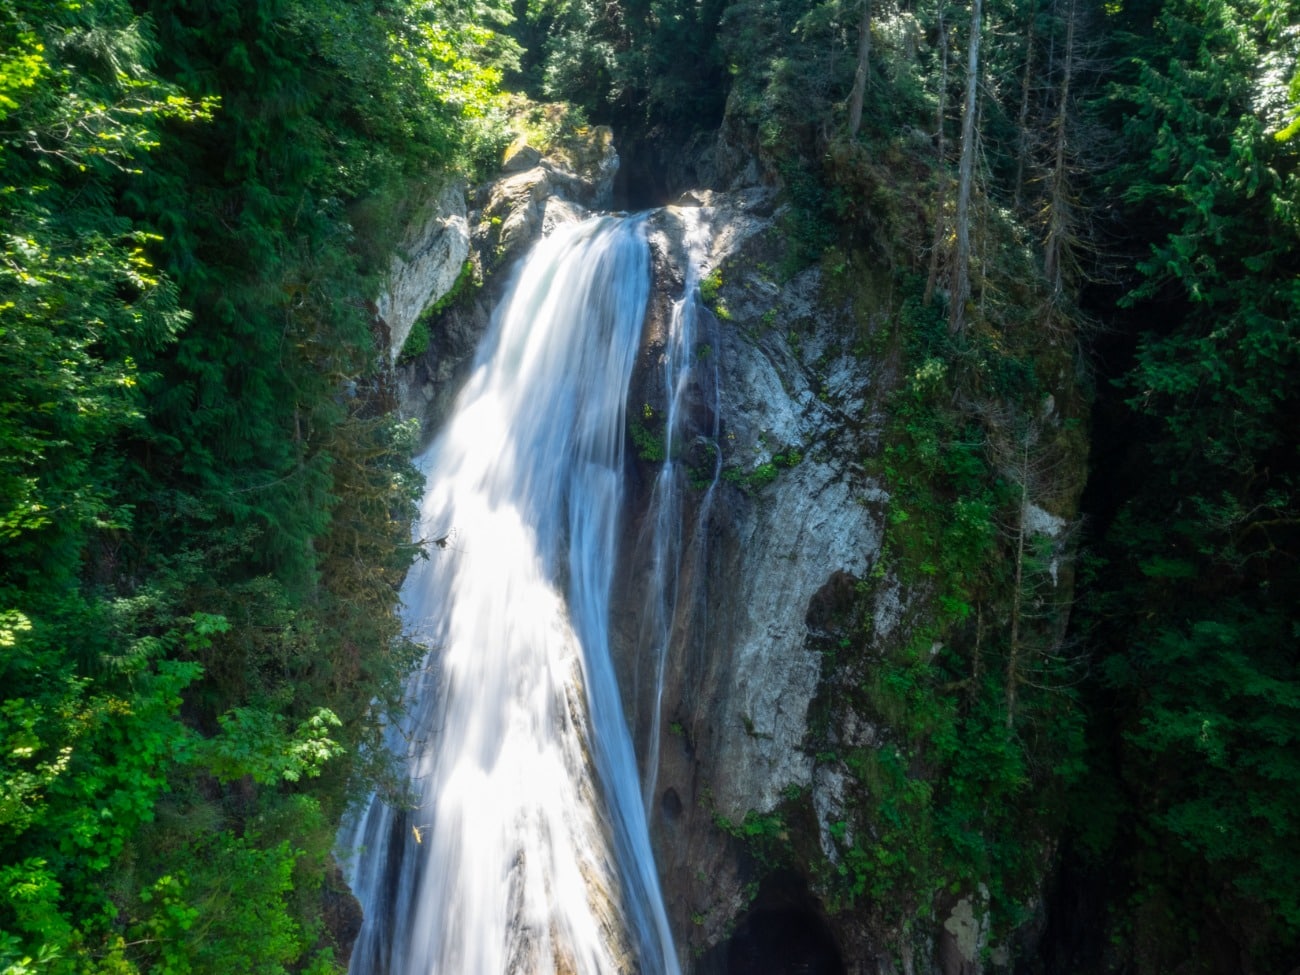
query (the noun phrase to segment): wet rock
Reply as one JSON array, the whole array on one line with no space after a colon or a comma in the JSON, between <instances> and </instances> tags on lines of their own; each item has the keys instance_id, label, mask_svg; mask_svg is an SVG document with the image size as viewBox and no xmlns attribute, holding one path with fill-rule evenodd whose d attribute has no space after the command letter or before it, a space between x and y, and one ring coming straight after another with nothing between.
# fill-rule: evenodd
<instances>
[{"instance_id":1,"label":"wet rock","mask_svg":"<svg viewBox=\"0 0 1300 975\"><path fill-rule=\"evenodd\" d=\"M344 966L348 966L363 920L361 905L348 887L338 864L332 863L326 874L321 894L322 900L322 914L327 938L335 950L335 958Z\"/></svg>"},{"instance_id":2,"label":"wet rock","mask_svg":"<svg viewBox=\"0 0 1300 975\"><path fill-rule=\"evenodd\" d=\"M704 390L688 392L698 439L707 439L716 420L723 477L706 498L698 478L682 530L686 547L660 705L636 636L643 617L636 596L650 568L643 508L657 464L637 461L624 551L634 553L616 584L616 643L629 692L625 704L640 754L652 753L656 707L662 706L657 784L660 794L676 794L678 802L652 810L652 829L677 932L687 932L691 952L719 945L746 907L751 876L744 853L718 822L740 823L748 813L772 813L794 790L808 794L820 824L810 824L811 842L830 848L829 824L843 806L844 777L831 769L819 774L807 745L809 710L822 678L822 655L813 631L844 602L843 589L868 574L880 547L883 492L864 473L859 459L872 448L882 419L873 413L876 380L871 363L853 356L816 268L781 283L769 271L779 242L768 192L760 188L739 194L691 193L653 218L650 230L656 279L642 356L629 402L656 417L665 407L655 383L671 311L686 275L683 238L696 238L701 276L714 280L711 325L699 338L701 355L716 357L720 391L715 408Z\"/></svg>"},{"instance_id":3,"label":"wet rock","mask_svg":"<svg viewBox=\"0 0 1300 975\"><path fill-rule=\"evenodd\" d=\"M470 192L467 210L464 191L445 191L434 208L414 226L394 267L401 265L400 284L389 287L393 296L380 303L380 315L388 320L394 350L399 350L412 324L450 290L468 259L472 264L473 282L462 297L431 320L429 349L416 361L399 364L395 375L402 415L420 419L427 442L450 408L471 367L474 352L490 320L492 308L505 289L518 259L539 239L561 225L586 218L591 211L609 207L619 160L609 128L597 127L571 136L556 152L547 156L522 141L507 153L501 177ZM443 255L441 262L415 260L411 255ZM457 245L454 250L445 245L454 229Z\"/></svg>"}]
</instances>

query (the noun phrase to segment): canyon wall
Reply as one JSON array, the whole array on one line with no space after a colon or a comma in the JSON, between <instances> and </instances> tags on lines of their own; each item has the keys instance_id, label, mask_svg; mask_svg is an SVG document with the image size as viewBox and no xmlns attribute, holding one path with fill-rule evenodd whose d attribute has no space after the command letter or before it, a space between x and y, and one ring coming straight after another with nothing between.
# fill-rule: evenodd
<instances>
[{"instance_id":1,"label":"canyon wall","mask_svg":"<svg viewBox=\"0 0 1300 975\"><path fill-rule=\"evenodd\" d=\"M878 684L894 679L922 636L922 656L968 659L974 675L951 683L955 700L981 679L982 647L1011 622L1014 594L1004 586L952 624L942 585L888 548L889 531L909 516L892 494L899 474L885 459L891 445L889 402L925 379L908 366L898 335L904 310L889 271L870 255L849 251L796 267L790 261L788 206L775 186L740 181L726 192L694 191L648 219L656 280L629 402L626 519L612 630L628 719L643 768L653 838L683 967L700 975L731 972L927 972L966 975L1009 964L1010 948L1036 936L1035 893L1050 868L1051 837L1025 834L1031 867L1018 897L1031 908L1009 923L990 908L989 885L976 867L940 887L921 869L904 905L883 902L901 890L897 877L862 861L908 855L882 823L900 799L890 789L938 793L961 745L941 754L920 740L915 715L884 706ZM405 410L432 427L446 412L515 260L538 235L607 203L616 154L603 133L584 174L526 149L500 180L471 194L466 222L475 286L436 313L429 351L398 369ZM687 239L694 237L699 265L698 387L686 395L687 423L667 458L667 401L659 378L673 307L689 274ZM645 592L658 524L648 516L655 479L667 460L681 467L680 559L665 646L649 637ZM1067 526L1077 502L1079 477L1064 477L1058 490L1019 501L1018 537L1051 557L1053 598L1069 602ZM1071 400L1073 377L1065 373L1032 421L1050 434L1066 424L1055 402ZM995 844L972 822L970 842ZM732 167L753 178L756 166Z\"/></svg>"}]
</instances>

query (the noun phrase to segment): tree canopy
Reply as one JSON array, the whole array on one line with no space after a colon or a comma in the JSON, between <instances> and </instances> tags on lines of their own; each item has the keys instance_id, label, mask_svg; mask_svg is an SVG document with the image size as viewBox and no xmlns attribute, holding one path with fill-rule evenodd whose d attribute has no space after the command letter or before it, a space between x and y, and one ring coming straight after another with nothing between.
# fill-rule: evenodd
<instances>
[{"instance_id":1,"label":"tree canopy","mask_svg":"<svg viewBox=\"0 0 1300 975\"><path fill-rule=\"evenodd\" d=\"M0 675L6 688L0 710L0 969L5 972L331 971L333 944L320 914L332 836L360 745L377 736L377 710L393 702L412 656L395 623L396 584L411 555L408 523L418 480L409 463L414 431L395 421L371 308L387 251L413 190L470 169L501 140L499 80L513 50L469 11L430 3L128 3L121 0L8 0L0 6L0 310Z\"/></svg>"}]
</instances>

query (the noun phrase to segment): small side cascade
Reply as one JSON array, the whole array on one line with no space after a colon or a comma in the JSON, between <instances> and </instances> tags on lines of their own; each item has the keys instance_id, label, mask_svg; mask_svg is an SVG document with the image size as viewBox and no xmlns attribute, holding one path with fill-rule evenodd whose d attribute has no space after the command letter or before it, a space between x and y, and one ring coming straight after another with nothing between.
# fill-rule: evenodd
<instances>
[{"instance_id":1,"label":"small side cascade","mask_svg":"<svg viewBox=\"0 0 1300 975\"><path fill-rule=\"evenodd\" d=\"M349 879L367 917L350 965L354 975L494 975L499 972L538 975L677 975L679 969L650 848L640 777L609 654L609 603L622 498L627 389L647 304L650 272L644 217L603 218L559 229L531 253L481 345L474 371L447 426L422 459L427 480L418 533L437 544L409 576L403 594L407 627L430 651L408 687L406 718L389 734L389 747L406 761L410 801L397 807L375 795L339 836Z\"/></svg>"},{"instance_id":2,"label":"small side cascade","mask_svg":"<svg viewBox=\"0 0 1300 975\"><path fill-rule=\"evenodd\" d=\"M645 600L638 637L637 660L649 659L654 684L650 698L652 705L644 746L643 805L649 816L653 808L662 732L662 698L667 660L688 560L703 565L699 526L706 525L722 468L722 453L718 442L720 413L717 345L707 333L715 323L710 315L701 313L699 292L700 270L708 243L709 230L697 208L678 210L686 256L684 294L674 302L660 371L665 410L664 460L653 485L642 541L651 551L651 571L645 583ZM694 517L695 530L687 533L682 505L688 489L702 491Z\"/></svg>"}]
</instances>

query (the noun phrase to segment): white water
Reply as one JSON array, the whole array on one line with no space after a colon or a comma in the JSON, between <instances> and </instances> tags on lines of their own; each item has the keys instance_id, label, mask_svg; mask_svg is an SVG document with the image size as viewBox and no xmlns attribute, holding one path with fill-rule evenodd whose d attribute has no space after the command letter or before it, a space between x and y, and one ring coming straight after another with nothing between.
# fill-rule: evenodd
<instances>
[{"instance_id":1,"label":"white water","mask_svg":"<svg viewBox=\"0 0 1300 975\"><path fill-rule=\"evenodd\" d=\"M679 599L683 561L694 554L698 562L702 552L687 553L681 501L689 479L704 491L694 518L697 526L705 525L723 464L718 442L719 407L716 344L701 342L701 318L698 303L699 266L709 237L696 209L679 210L687 253L684 294L675 302L661 366L662 393L666 404L664 461L656 478L640 543L651 553L651 572L644 588L643 622L637 637L637 659L649 658L653 666L652 709L646 735L642 798L647 817L651 812L659 763L664 675ZM696 433L697 413L701 413L708 428ZM695 439L704 450L693 450Z\"/></svg>"},{"instance_id":2,"label":"white water","mask_svg":"<svg viewBox=\"0 0 1300 975\"><path fill-rule=\"evenodd\" d=\"M609 655L609 598L621 501L626 395L648 297L649 255L641 220L604 218L561 229L536 248L496 316L450 422L422 460L428 477L419 530L428 539L450 538L411 572L403 592L408 627L432 649L408 692L410 714L391 742L407 755L415 809L397 812L374 798L341 837L351 884L367 915L350 967L355 975L446 975L642 973L676 975L678 967L649 843L641 786Z\"/></svg>"}]
</instances>

